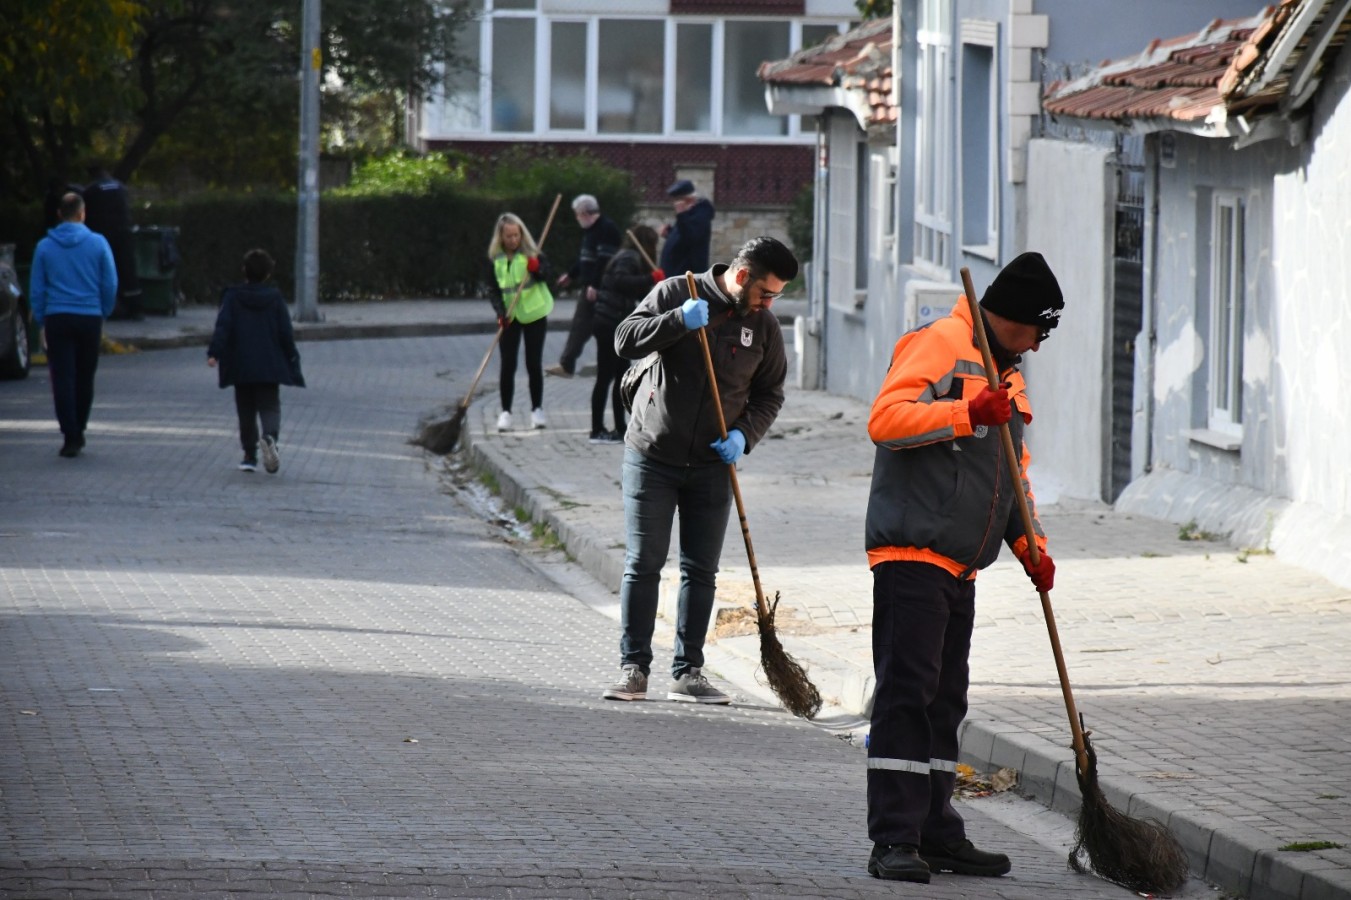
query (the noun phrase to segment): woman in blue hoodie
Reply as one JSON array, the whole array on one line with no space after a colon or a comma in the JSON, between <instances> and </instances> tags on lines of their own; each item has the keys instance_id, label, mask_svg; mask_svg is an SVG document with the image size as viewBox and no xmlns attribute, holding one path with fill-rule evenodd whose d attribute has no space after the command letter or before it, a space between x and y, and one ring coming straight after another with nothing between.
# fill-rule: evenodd
<instances>
[{"instance_id":1,"label":"woman in blue hoodie","mask_svg":"<svg viewBox=\"0 0 1351 900\"><path fill-rule=\"evenodd\" d=\"M64 440L60 455L69 459L78 456L85 443L85 432L92 407L103 320L111 314L116 301L118 283L111 249L105 238L86 228L84 200L74 192L63 195L58 209L61 220L36 246L31 269L29 293L33 318L42 330L43 345L47 355L56 415Z\"/></svg>"},{"instance_id":2,"label":"woman in blue hoodie","mask_svg":"<svg viewBox=\"0 0 1351 900\"><path fill-rule=\"evenodd\" d=\"M305 387L291 321L283 296L276 286L265 283L273 272L274 260L264 249L254 249L245 253L243 267L246 283L225 289L208 353L208 366L219 367L219 387L234 386L243 458L238 469L249 474L256 471L259 451L266 471L275 475L279 468L280 384Z\"/></svg>"}]
</instances>

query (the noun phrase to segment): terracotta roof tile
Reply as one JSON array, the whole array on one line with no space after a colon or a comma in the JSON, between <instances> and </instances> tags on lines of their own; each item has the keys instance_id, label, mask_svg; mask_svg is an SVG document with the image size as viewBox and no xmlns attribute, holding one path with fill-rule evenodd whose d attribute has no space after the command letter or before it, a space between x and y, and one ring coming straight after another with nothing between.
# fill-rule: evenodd
<instances>
[{"instance_id":1,"label":"terracotta roof tile","mask_svg":"<svg viewBox=\"0 0 1351 900\"><path fill-rule=\"evenodd\" d=\"M1049 85L1042 105L1052 115L1124 122L1155 119L1162 123L1198 123L1240 112L1249 116L1274 112L1282 100L1292 71L1311 42L1308 37L1331 12L1332 0L1283 0L1250 17L1213 21L1199 32L1168 39L1155 39L1137 56L1102 64L1081 78ZM1339 22L1332 41L1312 51L1331 55L1345 42L1351 24ZM1278 54L1285 30L1298 24L1304 29L1290 52L1288 40Z\"/></svg>"},{"instance_id":2,"label":"terracotta roof tile","mask_svg":"<svg viewBox=\"0 0 1351 900\"><path fill-rule=\"evenodd\" d=\"M870 108L872 124L888 124L897 121L897 112L892 104L892 32L890 19L868 21L846 33L830 37L816 46L802 49L786 59L762 63L758 72L759 78L767 84L836 87L866 95Z\"/></svg>"}]
</instances>

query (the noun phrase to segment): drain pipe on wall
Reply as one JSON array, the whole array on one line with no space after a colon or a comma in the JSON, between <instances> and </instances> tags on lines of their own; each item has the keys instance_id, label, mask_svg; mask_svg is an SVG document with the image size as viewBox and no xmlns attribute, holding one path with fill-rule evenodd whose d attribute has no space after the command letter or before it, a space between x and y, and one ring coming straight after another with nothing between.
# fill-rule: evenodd
<instances>
[{"instance_id":1,"label":"drain pipe on wall","mask_svg":"<svg viewBox=\"0 0 1351 900\"><path fill-rule=\"evenodd\" d=\"M815 324L820 334L818 351L819 371L818 390L828 391L829 348L828 335L829 325L830 255L829 224L830 220L829 163L829 150L831 110L826 108L817 119L817 156L816 193L814 205L815 225L813 239L813 257L820 269L818 284L822 287L814 310Z\"/></svg>"},{"instance_id":2,"label":"drain pipe on wall","mask_svg":"<svg viewBox=\"0 0 1351 900\"><path fill-rule=\"evenodd\" d=\"M1146 243L1146 271L1143 280L1144 297L1141 336L1144 350L1143 369L1143 418L1140 437L1141 463L1134 476L1146 475L1153 471L1153 440L1155 380L1155 363L1157 355L1157 292L1159 261L1160 172L1161 160L1160 133L1146 136L1145 147L1150 166L1150 183L1148 200L1148 239Z\"/></svg>"}]
</instances>

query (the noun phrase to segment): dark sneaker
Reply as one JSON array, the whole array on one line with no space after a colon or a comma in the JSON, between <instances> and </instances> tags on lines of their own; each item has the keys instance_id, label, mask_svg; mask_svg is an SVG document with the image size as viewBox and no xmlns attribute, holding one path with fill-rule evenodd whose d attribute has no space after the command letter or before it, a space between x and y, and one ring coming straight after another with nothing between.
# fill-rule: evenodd
<instances>
[{"instance_id":1,"label":"dark sneaker","mask_svg":"<svg viewBox=\"0 0 1351 900\"><path fill-rule=\"evenodd\" d=\"M259 447L264 467L268 474L274 474L278 471L280 462L279 457L279 450L275 438L269 435L263 437Z\"/></svg>"},{"instance_id":2,"label":"dark sneaker","mask_svg":"<svg viewBox=\"0 0 1351 900\"><path fill-rule=\"evenodd\" d=\"M917 847L908 844L888 845L875 844L867 865L868 872L871 876L882 879L920 883L926 884L930 882L930 868L920 856Z\"/></svg>"},{"instance_id":3,"label":"dark sneaker","mask_svg":"<svg viewBox=\"0 0 1351 900\"><path fill-rule=\"evenodd\" d=\"M1003 854L979 850L966 838L948 845L932 844L921 844L919 855L932 871L947 872L963 875L986 876L1002 876L1011 870L1010 858Z\"/></svg>"},{"instance_id":4,"label":"dark sneaker","mask_svg":"<svg viewBox=\"0 0 1351 900\"><path fill-rule=\"evenodd\" d=\"M245 457L240 463L238 467L239 471L250 473L256 472L257 466L256 460Z\"/></svg>"},{"instance_id":5,"label":"dark sneaker","mask_svg":"<svg viewBox=\"0 0 1351 900\"><path fill-rule=\"evenodd\" d=\"M621 677L601 694L604 699L625 700L623 701L645 700L647 688L647 677L636 664L630 664L622 667Z\"/></svg>"},{"instance_id":6,"label":"dark sneaker","mask_svg":"<svg viewBox=\"0 0 1351 900\"><path fill-rule=\"evenodd\" d=\"M68 458L73 458L79 455L81 447L82 446L74 441L66 440L58 452L61 457Z\"/></svg>"},{"instance_id":7,"label":"dark sneaker","mask_svg":"<svg viewBox=\"0 0 1351 900\"><path fill-rule=\"evenodd\" d=\"M676 679L674 684L667 694L669 700L685 702L693 702L711 704L730 704L731 698L714 687L702 673L700 668L691 668Z\"/></svg>"},{"instance_id":8,"label":"dark sneaker","mask_svg":"<svg viewBox=\"0 0 1351 900\"><path fill-rule=\"evenodd\" d=\"M605 444L622 444L624 441L624 435L618 431L612 430L601 433L598 443Z\"/></svg>"},{"instance_id":9,"label":"dark sneaker","mask_svg":"<svg viewBox=\"0 0 1351 900\"><path fill-rule=\"evenodd\" d=\"M591 431L588 439L590 444L600 444L605 442L604 439L607 433L605 430L594 430Z\"/></svg>"}]
</instances>

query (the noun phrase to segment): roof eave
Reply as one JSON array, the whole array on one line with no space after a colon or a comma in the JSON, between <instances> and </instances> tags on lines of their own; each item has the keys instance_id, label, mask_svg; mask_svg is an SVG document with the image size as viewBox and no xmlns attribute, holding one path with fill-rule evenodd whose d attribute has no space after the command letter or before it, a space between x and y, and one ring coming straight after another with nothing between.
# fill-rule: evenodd
<instances>
[{"instance_id":1,"label":"roof eave","mask_svg":"<svg viewBox=\"0 0 1351 900\"><path fill-rule=\"evenodd\" d=\"M777 115L818 115L830 108L840 108L849 111L858 123L860 128L866 131L870 126L872 111L866 92L842 88L838 86L773 84L766 83L766 101L769 113Z\"/></svg>"},{"instance_id":2,"label":"roof eave","mask_svg":"<svg viewBox=\"0 0 1351 900\"><path fill-rule=\"evenodd\" d=\"M1241 115L1229 117L1223 107L1217 107L1204 119L1186 121L1162 117L1151 117L1108 119L1055 115L1055 120L1088 129L1108 131L1128 135L1144 135L1168 132L1187 134L1204 138L1233 141L1233 150L1270 140L1284 140L1293 145L1299 145L1307 135L1308 123L1306 118L1293 119L1278 115L1269 115L1250 120Z\"/></svg>"}]
</instances>

